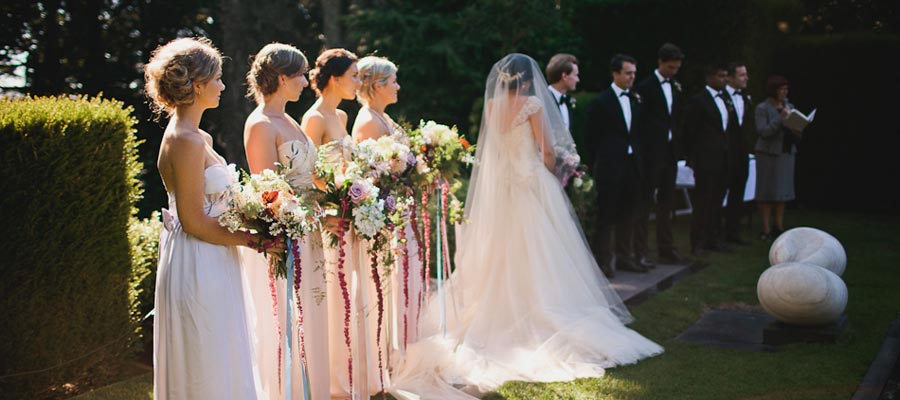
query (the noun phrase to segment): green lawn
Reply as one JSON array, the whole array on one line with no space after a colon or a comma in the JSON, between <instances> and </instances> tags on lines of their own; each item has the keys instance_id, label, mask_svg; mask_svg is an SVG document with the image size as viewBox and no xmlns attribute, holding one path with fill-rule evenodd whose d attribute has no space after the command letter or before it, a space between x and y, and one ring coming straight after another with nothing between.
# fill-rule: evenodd
<instances>
[{"instance_id":1,"label":"green lawn","mask_svg":"<svg viewBox=\"0 0 900 400\"><path fill-rule=\"evenodd\" d=\"M848 256L848 267L843 277L849 288L848 316L851 325L837 344L791 345L773 353L758 353L681 343L673 339L698 319L705 309L741 304L758 305L755 290L757 278L768 266L768 244L754 240L752 245L739 247L735 254L715 254L709 258L711 265L643 303L632 310L637 320L631 327L664 346L667 351L662 355L633 365L611 369L605 378L546 384L512 382L504 385L487 399L743 399L764 400L847 399L852 395L878 349L887 329L900 310L900 217L891 217L788 210L788 226L815 226L830 233L843 242ZM147 374L90 393L78 398L86 400L117 399L148 399L152 390L152 378ZM681 249L686 250L688 217L680 217L676 222L676 236L681 242ZM758 218L754 217L754 226L748 229L747 238L756 237Z\"/></svg>"}]
</instances>

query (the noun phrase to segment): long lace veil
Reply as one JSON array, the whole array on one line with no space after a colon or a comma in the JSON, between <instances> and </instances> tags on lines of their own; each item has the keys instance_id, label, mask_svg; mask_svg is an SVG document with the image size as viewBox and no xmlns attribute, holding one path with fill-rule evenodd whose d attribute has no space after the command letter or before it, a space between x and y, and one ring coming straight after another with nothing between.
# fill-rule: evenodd
<instances>
[{"instance_id":1,"label":"long lace veil","mask_svg":"<svg viewBox=\"0 0 900 400\"><path fill-rule=\"evenodd\" d=\"M486 82L484 104L473 169L466 198L465 216L476 224L480 222L474 219L484 217L483 211L509 206L496 201L497 185L510 176L510 170L520 166L510 161L506 137L517 124L522 122L523 115L537 112L539 133L535 134L536 156L540 161L546 152L556 165L551 172L560 180L565 171L561 169L560 160L577 153L571 134L565 127L556 100L549 90L540 68L532 58L524 54L514 53L504 57L493 65ZM625 324L633 318L594 262L592 263L609 307ZM460 252L466 252L468 247L477 247L477 241L504 240L498 237L465 237L470 229L462 224L457 231L457 261L461 258ZM578 219L562 186L558 185L541 190L559 190L565 199L563 203L579 232L581 239L589 252L589 247ZM467 268L458 263L456 268Z\"/></svg>"}]
</instances>

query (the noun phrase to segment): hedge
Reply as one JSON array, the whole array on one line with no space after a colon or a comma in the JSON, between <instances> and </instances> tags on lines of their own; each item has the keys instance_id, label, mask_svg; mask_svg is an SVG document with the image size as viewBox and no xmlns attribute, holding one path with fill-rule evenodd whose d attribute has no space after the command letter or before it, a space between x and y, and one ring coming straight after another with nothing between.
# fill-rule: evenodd
<instances>
[{"instance_id":1,"label":"hedge","mask_svg":"<svg viewBox=\"0 0 900 400\"><path fill-rule=\"evenodd\" d=\"M135 216L134 204L141 194L137 156L138 141L134 135L135 120L121 102L99 98L59 96L0 100L0 207L3 217L0 239L0 277L0 320L4 327L0 332L0 398L54 398L85 384L96 384L115 373L123 361L131 356L130 349L138 336L132 309L137 291L130 285L133 280L128 224Z\"/></svg>"}]
</instances>

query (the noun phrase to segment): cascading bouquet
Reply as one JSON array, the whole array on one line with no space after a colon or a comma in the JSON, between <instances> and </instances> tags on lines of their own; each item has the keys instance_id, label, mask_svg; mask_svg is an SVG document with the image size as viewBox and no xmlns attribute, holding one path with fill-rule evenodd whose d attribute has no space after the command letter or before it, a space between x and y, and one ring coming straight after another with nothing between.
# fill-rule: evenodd
<instances>
[{"instance_id":1,"label":"cascading bouquet","mask_svg":"<svg viewBox=\"0 0 900 400\"><path fill-rule=\"evenodd\" d=\"M453 193L462 186L458 178L464 166L474 163L475 146L470 144L464 137L459 134L456 128L430 121L420 121L420 125L409 133L410 147L416 158L416 172L414 183L420 193L424 232L422 235L424 247L424 254L420 254L420 259L424 265L422 280L427 293L429 284L431 252L431 225L428 207L430 194L436 190L438 194L437 205L439 222L437 236L439 253L436 258L438 263L438 283L440 292L441 278L449 275L450 260L447 231L448 222L454 224L463 222L463 204Z\"/></svg>"},{"instance_id":2,"label":"cascading bouquet","mask_svg":"<svg viewBox=\"0 0 900 400\"><path fill-rule=\"evenodd\" d=\"M246 232L249 238L252 231L276 240L285 239L289 244L285 254L268 256L269 270L269 286L272 298L277 334L279 338L278 359L279 383L281 378L282 339L282 329L277 317L276 279L288 278L288 267L293 269L293 282L288 282L293 288L297 300L301 359L305 359L302 325L302 307L299 294L302 272L301 258L296 244L308 233L318 231L323 213L320 207L310 198L296 195L282 173L267 169L258 174L243 174L240 184L231 186L229 208L219 216L219 223L231 232L240 231ZM255 247L260 253L266 250L258 243ZM292 265L287 266L288 252L293 260Z\"/></svg>"},{"instance_id":3,"label":"cascading bouquet","mask_svg":"<svg viewBox=\"0 0 900 400\"><path fill-rule=\"evenodd\" d=\"M381 282L388 282L391 272L390 268L394 263L394 252L401 257L404 282L403 289L406 296L405 303L408 307L408 289L409 267L408 250L404 230L406 224L412 217L411 208L414 204L414 190L413 183L415 172L416 158L409 148L403 135L398 134L390 136L384 136L377 139L367 139L357 144L353 152L353 159L362 171L364 177L371 180L379 190L379 198L384 200L384 228L370 238L371 244L369 251L372 276L376 291L378 316L377 320L378 356L380 376L383 380L383 364L381 343L384 309L384 291ZM395 243L391 240L396 233L399 239ZM384 271L378 271L379 266L384 267ZM404 327L407 321L404 313ZM382 380L382 393L384 388Z\"/></svg>"},{"instance_id":4,"label":"cascading bouquet","mask_svg":"<svg viewBox=\"0 0 900 400\"><path fill-rule=\"evenodd\" d=\"M348 135L343 140L329 142L319 147L315 173L324 184L324 188L320 190L319 202L325 209L326 215L336 216L339 220L338 229L334 244L338 249L337 274L344 303L344 338L349 352L348 363L351 391L353 390L353 364L350 331L351 305L344 262L347 227L351 226L355 232L365 239L377 241L387 221L386 206L391 206L389 198L381 196L381 190L375 184L375 178L366 175L368 168L364 168L358 161L357 147Z\"/></svg>"},{"instance_id":5,"label":"cascading bouquet","mask_svg":"<svg viewBox=\"0 0 900 400\"><path fill-rule=\"evenodd\" d=\"M586 165L581 163L581 159L577 151L574 143L567 146L559 146L555 147L556 161L556 168L555 175L561 179L562 186L567 189L571 186L576 190L584 192L588 192L592 189L594 182L590 175L587 174L588 168Z\"/></svg>"}]
</instances>

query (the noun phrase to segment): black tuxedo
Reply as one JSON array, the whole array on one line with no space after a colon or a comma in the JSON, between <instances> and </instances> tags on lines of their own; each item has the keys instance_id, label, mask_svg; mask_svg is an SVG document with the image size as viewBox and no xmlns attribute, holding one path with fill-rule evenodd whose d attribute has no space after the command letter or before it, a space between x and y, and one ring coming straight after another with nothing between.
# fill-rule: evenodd
<instances>
[{"instance_id":1,"label":"black tuxedo","mask_svg":"<svg viewBox=\"0 0 900 400\"><path fill-rule=\"evenodd\" d=\"M729 159L727 188L728 192L727 206L725 210L725 238L736 239L740 238L740 220L743 213L744 197L748 172L748 154L749 146L748 141L752 136L755 130L753 122L754 118L751 108L749 96L742 94L744 105L742 123L729 124L728 140L729 148Z\"/></svg>"},{"instance_id":2,"label":"black tuxedo","mask_svg":"<svg viewBox=\"0 0 900 400\"><path fill-rule=\"evenodd\" d=\"M657 224L657 249L660 254L669 254L674 250L671 220L673 206L678 154L676 140L680 138L679 124L683 97L674 82L670 83L672 95L671 114L667 103L662 83L654 73L637 84L637 90L643 100L639 122L640 130L638 134L640 140L643 172L640 197L638 203L639 212L635 227L634 250L637 255L645 255L648 248L648 236L649 214L654 204L654 192L656 199L655 213Z\"/></svg>"},{"instance_id":3,"label":"black tuxedo","mask_svg":"<svg viewBox=\"0 0 900 400\"><path fill-rule=\"evenodd\" d=\"M704 88L701 92L691 98L686 108L683 134L684 138L683 142L687 163L694 170L695 186L692 198L693 210L691 233L691 245L695 249L716 245L719 240L722 203L726 192L730 166L735 165L735 161L730 160L730 148L728 132L737 129L736 115L729 99L726 103L729 115L727 129L723 129L721 115L713 96Z\"/></svg>"},{"instance_id":4,"label":"black tuxedo","mask_svg":"<svg viewBox=\"0 0 900 400\"><path fill-rule=\"evenodd\" d=\"M619 98L611 88L607 88L592 101L587 108L584 130L590 154L593 161L592 174L595 179L598 193L596 226L599 228L593 244L599 265L604 268L612 268L612 232L615 227L615 253L619 259L632 259L632 228L635 209L634 205L638 195L638 182L640 174L640 145L636 134L641 108L640 103L634 95L630 96L632 130L628 130ZM633 153L627 153L630 145Z\"/></svg>"}]
</instances>

